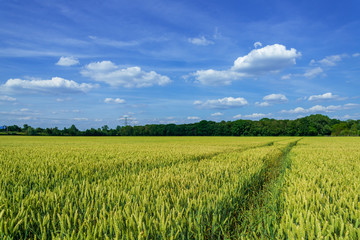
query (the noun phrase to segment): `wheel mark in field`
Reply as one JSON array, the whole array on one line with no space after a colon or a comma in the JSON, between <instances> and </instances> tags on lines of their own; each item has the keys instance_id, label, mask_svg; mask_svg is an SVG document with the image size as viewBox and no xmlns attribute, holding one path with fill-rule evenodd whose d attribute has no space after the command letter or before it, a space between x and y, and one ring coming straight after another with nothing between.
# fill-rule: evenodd
<instances>
[{"instance_id":1,"label":"wheel mark in field","mask_svg":"<svg viewBox=\"0 0 360 240\"><path fill-rule=\"evenodd\" d=\"M274 141L272 141L264 144L247 147L243 148L230 150L226 150L209 154L206 154L193 158L193 160L199 161L207 159L210 159L222 154L225 154L235 152L244 152L248 150L253 149L269 146L272 146L274 143Z\"/></svg>"},{"instance_id":2,"label":"wheel mark in field","mask_svg":"<svg viewBox=\"0 0 360 240\"><path fill-rule=\"evenodd\" d=\"M185 164L185 163L194 161L195 162L199 162L206 159L210 160L211 159L217 156L222 154L226 154L234 152L244 152L248 150L253 149L269 146L271 146L275 143L272 141L267 143L254 146L237 149L229 150L225 150L208 154L204 154L199 156L191 156L187 157L182 160L173 162L169 162L161 163L151 166L147 166L146 171L151 171L155 169L159 169L164 168L171 167L178 164ZM136 166L136 168L132 168L134 174L138 174L141 169L142 171L143 167L141 163Z\"/></svg>"},{"instance_id":3,"label":"wheel mark in field","mask_svg":"<svg viewBox=\"0 0 360 240\"><path fill-rule=\"evenodd\" d=\"M290 167L291 162L285 162L288 158L288 156L292 149L302 138L290 143L285 147L281 149L281 153L275 157L271 157L270 155L264 157L264 165L259 172L255 173L249 180L245 182L240 192L243 193L235 200L239 202L238 210L232 217L234 221L232 221L234 230L238 224L241 228L244 223L243 213L252 208L257 207L262 207L264 203L264 199L260 199L267 188L271 187L271 184L275 182L286 169Z\"/></svg>"}]
</instances>

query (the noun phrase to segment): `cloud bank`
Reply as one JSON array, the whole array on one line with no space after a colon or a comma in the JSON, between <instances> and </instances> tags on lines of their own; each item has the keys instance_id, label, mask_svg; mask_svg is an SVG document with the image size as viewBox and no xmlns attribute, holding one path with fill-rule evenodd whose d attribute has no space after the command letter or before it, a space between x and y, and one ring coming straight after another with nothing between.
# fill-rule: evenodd
<instances>
[{"instance_id":1,"label":"cloud bank","mask_svg":"<svg viewBox=\"0 0 360 240\"><path fill-rule=\"evenodd\" d=\"M331 100L343 100L346 98L341 98L337 95L333 95L331 92L327 92L329 93L325 93L320 95L313 95L308 98L308 101L314 101Z\"/></svg>"},{"instance_id":2,"label":"cloud bank","mask_svg":"<svg viewBox=\"0 0 360 240\"><path fill-rule=\"evenodd\" d=\"M104 102L107 103L111 103L118 104L125 103L125 100L124 99L116 98L105 98Z\"/></svg>"},{"instance_id":3,"label":"cloud bank","mask_svg":"<svg viewBox=\"0 0 360 240\"><path fill-rule=\"evenodd\" d=\"M264 102L257 102L255 103L256 105L264 107L273 105L274 104L284 103L288 101L287 97L285 95L281 94L271 94L263 97Z\"/></svg>"},{"instance_id":4,"label":"cloud bank","mask_svg":"<svg viewBox=\"0 0 360 240\"><path fill-rule=\"evenodd\" d=\"M7 91L19 91L27 93L28 92L38 92L59 93L82 92L86 92L98 86L96 85L84 83L78 83L72 80L69 80L58 77L54 77L49 80L26 80L15 78L17 79L10 79L1 87Z\"/></svg>"},{"instance_id":5,"label":"cloud bank","mask_svg":"<svg viewBox=\"0 0 360 240\"><path fill-rule=\"evenodd\" d=\"M218 109L226 109L231 108L242 107L248 104L247 100L244 98L239 97L239 98L228 97L224 97L226 98L218 99L203 101L195 101L193 104L203 108Z\"/></svg>"},{"instance_id":6,"label":"cloud bank","mask_svg":"<svg viewBox=\"0 0 360 240\"><path fill-rule=\"evenodd\" d=\"M84 76L89 77L94 80L99 82L103 82L111 86L116 87L135 88L150 87L156 85L163 86L169 84L171 81L169 77L161 75L153 71L147 72L143 71L140 67L136 66L134 67L122 68L116 65L110 61L103 61L101 62L94 62L87 65L85 67L80 73Z\"/></svg>"},{"instance_id":7,"label":"cloud bank","mask_svg":"<svg viewBox=\"0 0 360 240\"><path fill-rule=\"evenodd\" d=\"M312 107L307 109L300 107L294 108L296 109L286 110L282 110L281 113L290 113L292 114L297 113L295 114L302 113L306 113L325 112L333 112L337 111L350 109L352 108L359 107L360 105L360 104L348 103L349 104L339 105L330 105L328 106L316 105Z\"/></svg>"},{"instance_id":8,"label":"cloud bank","mask_svg":"<svg viewBox=\"0 0 360 240\"><path fill-rule=\"evenodd\" d=\"M0 97L0 101L4 101L11 102L16 101L16 98L5 95L1 96Z\"/></svg>"},{"instance_id":9,"label":"cloud bank","mask_svg":"<svg viewBox=\"0 0 360 240\"><path fill-rule=\"evenodd\" d=\"M268 45L262 48L255 49L246 55L238 58L234 62L233 66L227 70L220 71L212 69L204 70L199 70L193 73L192 74L198 83L205 85L228 85L235 81L245 77L254 77L266 74L279 72L284 69L293 65L296 64L296 58L300 57L302 54L292 47L289 51L284 45L278 44Z\"/></svg>"}]
</instances>

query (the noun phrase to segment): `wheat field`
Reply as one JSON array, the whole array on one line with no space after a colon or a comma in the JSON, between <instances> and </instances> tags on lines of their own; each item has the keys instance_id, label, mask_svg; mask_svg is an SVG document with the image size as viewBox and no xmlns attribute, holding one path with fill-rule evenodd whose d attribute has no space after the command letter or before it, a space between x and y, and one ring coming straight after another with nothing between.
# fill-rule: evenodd
<instances>
[{"instance_id":1,"label":"wheat field","mask_svg":"<svg viewBox=\"0 0 360 240\"><path fill-rule=\"evenodd\" d=\"M360 239L360 138L289 137L26 137L0 136L0 239Z\"/></svg>"}]
</instances>

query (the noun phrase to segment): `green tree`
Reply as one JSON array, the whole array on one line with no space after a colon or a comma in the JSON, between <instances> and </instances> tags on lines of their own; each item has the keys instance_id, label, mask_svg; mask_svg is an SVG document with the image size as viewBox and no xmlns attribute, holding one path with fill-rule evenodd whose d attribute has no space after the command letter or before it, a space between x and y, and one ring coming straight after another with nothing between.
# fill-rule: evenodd
<instances>
[{"instance_id":1,"label":"green tree","mask_svg":"<svg viewBox=\"0 0 360 240\"><path fill-rule=\"evenodd\" d=\"M69 135L74 136L75 136L79 135L79 131L74 124L72 125L71 126L68 130Z\"/></svg>"},{"instance_id":2,"label":"green tree","mask_svg":"<svg viewBox=\"0 0 360 240\"><path fill-rule=\"evenodd\" d=\"M26 131L27 135L32 136L36 135L36 130L30 126L28 126Z\"/></svg>"}]
</instances>

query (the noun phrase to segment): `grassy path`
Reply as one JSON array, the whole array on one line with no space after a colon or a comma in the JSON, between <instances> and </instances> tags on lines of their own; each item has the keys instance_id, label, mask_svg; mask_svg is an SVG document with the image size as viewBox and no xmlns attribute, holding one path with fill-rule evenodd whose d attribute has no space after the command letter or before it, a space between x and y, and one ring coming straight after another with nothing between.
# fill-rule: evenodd
<instances>
[{"instance_id":1,"label":"grassy path","mask_svg":"<svg viewBox=\"0 0 360 240\"><path fill-rule=\"evenodd\" d=\"M301 139L297 139L280 148L278 153L274 155L270 155L264 158L264 164L262 169L252 177L252 178L247 184L245 194L246 198L242 208L238 217L237 225L234 226L236 238L247 239L276 239L275 233L273 231L274 223L279 222L284 210L280 197L283 187L286 170L291 167L291 162L290 153Z\"/></svg>"}]
</instances>

